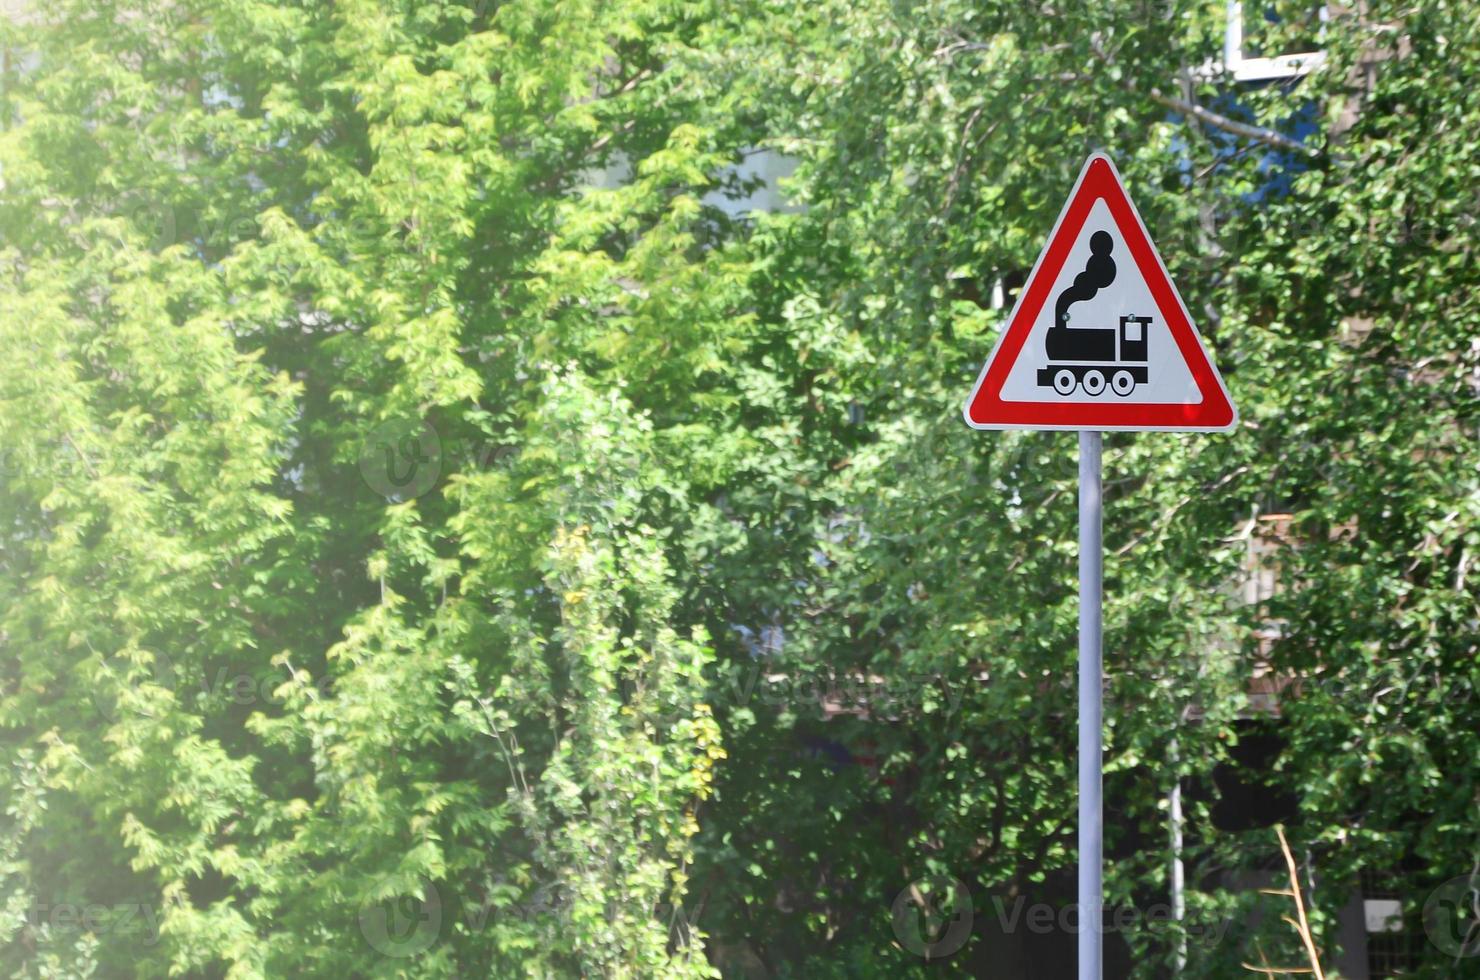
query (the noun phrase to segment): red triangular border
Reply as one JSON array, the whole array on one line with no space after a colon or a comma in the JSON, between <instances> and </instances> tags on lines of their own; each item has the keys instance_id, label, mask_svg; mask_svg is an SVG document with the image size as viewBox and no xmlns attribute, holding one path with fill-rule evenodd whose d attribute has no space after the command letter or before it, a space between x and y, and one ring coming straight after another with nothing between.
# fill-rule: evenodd
<instances>
[{"instance_id":1,"label":"red triangular border","mask_svg":"<svg viewBox=\"0 0 1480 980\"><path fill-rule=\"evenodd\" d=\"M1237 424L1237 412L1188 315L1187 311L1109 157L1097 152L1088 158L1043 250L1018 297L1006 327L981 372L963 413L968 424L979 429L1139 430L1162 431L1228 431ZM1003 401L1001 391L1096 200L1104 200L1188 367L1203 399L1199 404L1094 402L1088 403Z\"/></svg>"}]
</instances>

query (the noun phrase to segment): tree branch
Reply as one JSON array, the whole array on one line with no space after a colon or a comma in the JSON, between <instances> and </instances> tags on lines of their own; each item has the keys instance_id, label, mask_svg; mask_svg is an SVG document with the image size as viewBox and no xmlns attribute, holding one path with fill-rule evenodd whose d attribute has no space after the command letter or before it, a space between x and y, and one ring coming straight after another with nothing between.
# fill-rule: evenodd
<instances>
[{"instance_id":1,"label":"tree branch","mask_svg":"<svg viewBox=\"0 0 1480 980\"><path fill-rule=\"evenodd\" d=\"M1271 146L1308 157L1318 157L1317 151L1268 128L1240 122L1185 99L1167 95L1154 87L1142 93L1128 77L1122 77L1121 86L1131 94L1142 95L1161 106L1194 118L1205 125ZM1114 64L1097 39L1092 37L1090 47L1095 56L1108 67Z\"/></svg>"},{"instance_id":2,"label":"tree branch","mask_svg":"<svg viewBox=\"0 0 1480 980\"><path fill-rule=\"evenodd\" d=\"M1270 129L1239 122L1191 102L1161 93L1159 89L1153 88L1145 93L1150 100L1165 107L1193 117L1206 125L1272 146L1309 157L1318 157L1317 151ZM1136 92L1134 86L1127 81L1125 85L1128 91Z\"/></svg>"}]
</instances>

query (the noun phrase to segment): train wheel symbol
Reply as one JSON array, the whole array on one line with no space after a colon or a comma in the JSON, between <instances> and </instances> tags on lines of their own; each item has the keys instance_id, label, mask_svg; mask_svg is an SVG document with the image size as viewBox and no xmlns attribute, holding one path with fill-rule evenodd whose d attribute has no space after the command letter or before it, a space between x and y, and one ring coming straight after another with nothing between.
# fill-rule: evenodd
<instances>
[{"instance_id":1,"label":"train wheel symbol","mask_svg":"<svg viewBox=\"0 0 1480 980\"><path fill-rule=\"evenodd\" d=\"M1111 387L1116 394L1123 397L1131 393L1136 383L1130 372L1122 370L1114 372L1111 381Z\"/></svg>"},{"instance_id":2,"label":"train wheel symbol","mask_svg":"<svg viewBox=\"0 0 1480 980\"><path fill-rule=\"evenodd\" d=\"M1053 377L1053 386L1058 395L1067 396L1073 392L1078 382L1073 372L1067 369L1060 369Z\"/></svg>"},{"instance_id":3,"label":"train wheel symbol","mask_svg":"<svg viewBox=\"0 0 1480 980\"><path fill-rule=\"evenodd\" d=\"M1091 396L1098 396L1103 392L1106 384L1105 376L1099 370L1089 370L1084 375L1081 381L1084 391Z\"/></svg>"}]
</instances>

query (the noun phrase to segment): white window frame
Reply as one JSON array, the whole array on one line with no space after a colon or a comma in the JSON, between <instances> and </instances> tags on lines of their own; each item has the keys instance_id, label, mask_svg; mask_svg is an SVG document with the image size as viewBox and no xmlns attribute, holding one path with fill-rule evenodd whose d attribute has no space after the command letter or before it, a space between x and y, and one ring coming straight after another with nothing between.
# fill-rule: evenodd
<instances>
[{"instance_id":1,"label":"white window frame","mask_svg":"<svg viewBox=\"0 0 1480 980\"><path fill-rule=\"evenodd\" d=\"M1222 68L1232 74L1235 80L1241 82L1300 77L1309 74L1324 64L1326 57L1324 50L1267 57L1244 57L1244 14L1242 0L1228 0L1227 9L1223 63ZM1319 11L1320 20L1324 25L1330 18L1329 5L1322 5Z\"/></svg>"}]
</instances>

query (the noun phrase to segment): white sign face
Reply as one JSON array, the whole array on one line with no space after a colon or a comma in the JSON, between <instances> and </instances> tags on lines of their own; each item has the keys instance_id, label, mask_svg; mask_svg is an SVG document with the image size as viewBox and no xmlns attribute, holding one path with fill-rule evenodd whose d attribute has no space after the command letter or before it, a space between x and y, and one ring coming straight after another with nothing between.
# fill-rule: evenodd
<instances>
[{"instance_id":1,"label":"white sign face","mask_svg":"<svg viewBox=\"0 0 1480 980\"><path fill-rule=\"evenodd\" d=\"M1116 430L1227 430L1236 425L1236 412L1145 229L1108 158L1097 153L1088 160L965 407L966 419L973 427Z\"/></svg>"},{"instance_id":2,"label":"white sign face","mask_svg":"<svg viewBox=\"0 0 1480 980\"><path fill-rule=\"evenodd\" d=\"M1067 305L1067 328L1074 330L1103 330L1108 337L1119 331L1122 317L1127 317L1125 346L1131 346L1144 336L1146 343L1145 361L1123 361L1145 369L1146 381L1132 378L1136 383L1122 396L1110 384L1114 377L1113 369L1102 371L1107 384L1091 396L1080 383L1067 396L1053 391L1054 397L1065 401L1096 404L1110 399L1122 403L1162 403L1201 404L1202 395L1163 317L1157 315L1157 305L1145 281L1140 275L1104 201L1096 201L1063 266L1049 290L1050 299L1033 320L1024 349L1009 372L1000 396L1006 401L1036 401L1049 394L1039 382L1039 372L1055 366L1048 353L1047 336L1056 314L1054 299L1073 289L1076 278L1082 275L1092 254L1090 241L1095 232L1104 231L1112 243L1107 257L1115 266L1114 280L1089 298Z\"/></svg>"}]
</instances>

